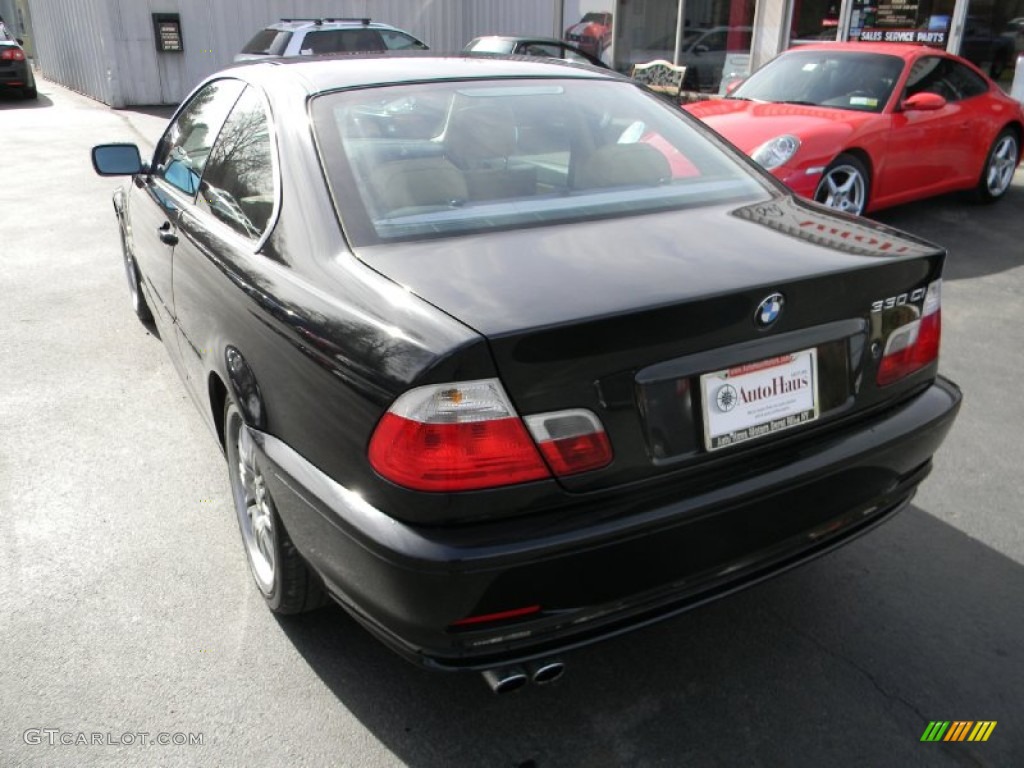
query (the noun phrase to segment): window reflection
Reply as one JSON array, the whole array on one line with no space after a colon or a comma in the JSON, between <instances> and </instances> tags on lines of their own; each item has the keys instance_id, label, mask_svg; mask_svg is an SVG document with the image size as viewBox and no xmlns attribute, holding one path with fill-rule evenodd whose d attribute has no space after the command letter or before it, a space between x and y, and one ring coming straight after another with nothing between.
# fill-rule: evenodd
<instances>
[{"instance_id":1,"label":"window reflection","mask_svg":"<svg viewBox=\"0 0 1024 768\"><path fill-rule=\"evenodd\" d=\"M218 80L200 91L167 130L157 148L154 158L155 173L172 185L191 196L195 195L217 133L236 100L244 85L237 80Z\"/></svg>"},{"instance_id":2,"label":"window reflection","mask_svg":"<svg viewBox=\"0 0 1024 768\"><path fill-rule=\"evenodd\" d=\"M239 100L222 130L212 153L203 179L199 205L239 233L253 239L258 239L266 228L272 214L275 196L272 151L267 117L261 100L254 88L248 88Z\"/></svg>"}]
</instances>

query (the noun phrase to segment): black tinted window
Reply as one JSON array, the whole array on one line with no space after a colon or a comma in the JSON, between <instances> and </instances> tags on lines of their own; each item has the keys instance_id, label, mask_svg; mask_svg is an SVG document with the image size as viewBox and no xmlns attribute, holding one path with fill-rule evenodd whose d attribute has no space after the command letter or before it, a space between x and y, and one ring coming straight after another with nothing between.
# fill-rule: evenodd
<instances>
[{"instance_id":1,"label":"black tinted window","mask_svg":"<svg viewBox=\"0 0 1024 768\"><path fill-rule=\"evenodd\" d=\"M261 99L255 89L249 87L238 101L223 128L210 156L202 182L198 205L238 232L253 239L258 239L265 230L272 215L275 199L275 189L272 147L267 116Z\"/></svg>"},{"instance_id":2,"label":"black tinted window","mask_svg":"<svg viewBox=\"0 0 1024 768\"><path fill-rule=\"evenodd\" d=\"M922 58L913 65L907 83L906 92L907 96L922 92L936 93L949 101L957 101L987 92L988 84L984 79L968 68L950 59L935 56Z\"/></svg>"},{"instance_id":3,"label":"black tinted window","mask_svg":"<svg viewBox=\"0 0 1024 768\"><path fill-rule=\"evenodd\" d=\"M287 31L270 29L264 29L251 39L241 51L246 54L282 55L286 49L292 33Z\"/></svg>"},{"instance_id":4,"label":"black tinted window","mask_svg":"<svg viewBox=\"0 0 1024 768\"><path fill-rule=\"evenodd\" d=\"M357 28L314 31L307 33L301 45L300 53L307 54L315 54L355 52L385 51L384 44L378 32L371 29Z\"/></svg>"},{"instance_id":5,"label":"black tinted window","mask_svg":"<svg viewBox=\"0 0 1024 768\"><path fill-rule=\"evenodd\" d=\"M198 190L199 181L210 155L210 151L220 129L244 86L240 81L227 79L213 82L198 92L168 128L157 147L153 165L155 175L189 195L194 196Z\"/></svg>"}]
</instances>

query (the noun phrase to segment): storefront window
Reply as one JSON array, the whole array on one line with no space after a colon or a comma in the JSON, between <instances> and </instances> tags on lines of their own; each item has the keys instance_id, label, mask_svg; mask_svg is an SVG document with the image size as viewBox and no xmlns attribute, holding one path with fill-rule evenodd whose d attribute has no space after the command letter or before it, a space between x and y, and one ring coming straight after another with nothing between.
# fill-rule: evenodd
<instances>
[{"instance_id":1,"label":"storefront window","mask_svg":"<svg viewBox=\"0 0 1024 768\"><path fill-rule=\"evenodd\" d=\"M796 45L837 40L840 22L840 0L794 0L790 38L790 45Z\"/></svg>"},{"instance_id":2,"label":"storefront window","mask_svg":"<svg viewBox=\"0 0 1024 768\"><path fill-rule=\"evenodd\" d=\"M925 44L943 48L948 45L950 25L954 10L954 0L890 0L886 2L861 2L854 0L851 17L850 39L868 42L901 42Z\"/></svg>"},{"instance_id":3,"label":"storefront window","mask_svg":"<svg viewBox=\"0 0 1024 768\"><path fill-rule=\"evenodd\" d=\"M730 80L748 73L755 2L751 0L734 0L710 2L686 0L681 35L677 37L679 0L619 0L615 50L615 68L628 73L634 64L663 59L686 67L684 90L708 93L719 93L724 76Z\"/></svg>"},{"instance_id":4,"label":"storefront window","mask_svg":"<svg viewBox=\"0 0 1024 768\"><path fill-rule=\"evenodd\" d=\"M1024 0L970 0L958 44L950 34L955 17L955 0L892 0L888 2L853 0L849 40L920 43L952 50L970 61L1006 86L1011 80L1017 55L1024 52Z\"/></svg>"},{"instance_id":5,"label":"storefront window","mask_svg":"<svg viewBox=\"0 0 1024 768\"><path fill-rule=\"evenodd\" d=\"M970 0L960 42L959 54L978 66L995 79L1004 81L1005 86L1012 81L1013 69L1017 55L1024 52L1024 0Z\"/></svg>"}]
</instances>

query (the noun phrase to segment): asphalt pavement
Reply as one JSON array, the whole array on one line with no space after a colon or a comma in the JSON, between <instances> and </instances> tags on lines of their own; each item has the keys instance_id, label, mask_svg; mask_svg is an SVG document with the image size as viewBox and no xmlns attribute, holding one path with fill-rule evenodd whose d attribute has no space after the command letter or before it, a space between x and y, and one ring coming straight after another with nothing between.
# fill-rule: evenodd
<instances>
[{"instance_id":1,"label":"asphalt pavement","mask_svg":"<svg viewBox=\"0 0 1024 768\"><path fill-rule=\"evenodd\" d=\"M110 195L118 181L94 176L87 155L92 144L111 141L155 143L169 111L116 111L42 80L38 103L0 101L0 765L491 766L1011 766L1024 764L1024 438L1024 170L1003 202L986 208L955 195L890 210L877 218L949 247L943 299L942 372L960 384L966 396L961 414L913 506L871 534L803 568L667 623L571 654L562 682L502 697L492 696L478 676L429 673L402 661L333 607L299 618L277 619L266 610L247 572L222 458L159 342L137 322L129 306ZM930 720L995 720L998 724L986 743L921 743Z\"/></svg>"}]
</instances>

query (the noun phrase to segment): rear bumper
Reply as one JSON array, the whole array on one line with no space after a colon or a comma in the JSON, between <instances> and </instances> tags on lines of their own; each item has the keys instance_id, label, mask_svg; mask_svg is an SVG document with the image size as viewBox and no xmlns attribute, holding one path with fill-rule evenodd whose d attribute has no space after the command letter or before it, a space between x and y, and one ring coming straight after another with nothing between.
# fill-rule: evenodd
<instances>
[{"instance_id":1,"label":"rear bumper","mask_svg":"<svg viewBox=\"0 0 1024 768\"><path fill-rule=\"evenodd\" d=\"M35 83L31 65L27 60L23 62L15 62L8 66L0 67L0 88L7 89L15 89L20 91L24 89L34 87Z\"/></svg>"},{"instance_id":2,"label":"rear bumper","mask_svg":"<svg viewBox=\"0 0 1024 768\"><path fill-rule=\"evenodd\" d=\"M334 596L358 619L404 656L433 667L476 669L553 654L649 624L764 579L821 554L882 522L908 503L954 419L962 397L953 383L939 379L922 393L851 432L819 445L784 466L695 496L661 490L623 493L613 502L589 503L584 493L575 509L543 521L530 516L502 522L445 528L409 527L367 504L355 492L341 487L273 436L254 431L278 509L293 540ZM453 620L536 605L542 611L504 624L450 629Z\"/></svg>"}]
</instances>

